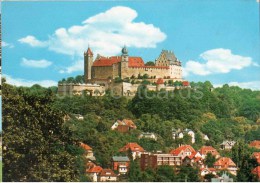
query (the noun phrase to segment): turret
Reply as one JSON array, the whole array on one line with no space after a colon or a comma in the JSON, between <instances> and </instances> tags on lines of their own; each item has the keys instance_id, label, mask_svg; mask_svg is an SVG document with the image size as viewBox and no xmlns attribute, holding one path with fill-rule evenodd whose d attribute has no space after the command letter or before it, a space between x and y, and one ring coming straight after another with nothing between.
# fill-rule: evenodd
<instances>
[{"instance_id":1,"label":"turret","mask_svg":"<svg viewBox=\"0 0 260 183\"><path fill-rule=\"evenodd\" d=\"M122 49L121 62L121 72L120 77L123 79L127 77L128 63L129 59L128 55L128 51L125 45Z\"/></svg>"},{"instance_id":2,"label":"turret","mask_svg":"<svg viewBox=\"0 0 260 183\"><path fill-rule=\"evenodd\" d=\"M88 47L87 51L84 52L84 73L85 83L86 83L92 79L92 73L91 73L93 62L93 54L92 50Z\"/></svg>"}]
</instances>

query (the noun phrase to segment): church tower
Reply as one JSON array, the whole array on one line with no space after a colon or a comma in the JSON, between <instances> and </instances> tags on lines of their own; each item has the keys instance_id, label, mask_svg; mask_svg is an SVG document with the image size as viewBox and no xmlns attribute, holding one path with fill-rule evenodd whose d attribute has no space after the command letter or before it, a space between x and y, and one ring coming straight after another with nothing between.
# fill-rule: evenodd
<instances>
[{"instance_id":1,"label":"church tower","mask_svg":"<svg viewBox=\"0 0 260 183\"><path fill-rule=\"evenodd\" d=\"M85 83L86 83L91 80L92 76L91 70L92 72L93 58L93 53L89 47L88 47L87 51L84 52L84 73Z\"/></svg>"},{"instance_id":2,"label":"church tower","mask_svg":"<svg viewBox=\"0 0 260 183\"><path fill-rule=\"evenodd\" d=\"M123 79L127 76L128 64L129 57L128 56L128 51L125 45L122 50L121 61L121 76L119 76Z\"/></svg>"}]
</instances>

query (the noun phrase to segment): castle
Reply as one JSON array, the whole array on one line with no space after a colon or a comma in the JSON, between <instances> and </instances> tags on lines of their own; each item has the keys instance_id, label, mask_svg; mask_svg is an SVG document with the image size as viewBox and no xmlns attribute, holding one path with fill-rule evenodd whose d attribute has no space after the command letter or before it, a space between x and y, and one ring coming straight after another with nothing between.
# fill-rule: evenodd
<instances>
[{"instance_id":1,"label":"castle","mask_svg":"<svg viewBox=\"0 0 260 183\"><path fill-rule=\"evenodd\" d=\"M163 50L159 56L155 61L154 66L147 66L141 57L131 56L128 55L128 50L124 45L121 56L116 56L106 57L98 55L94 62L93 59L93 53L90 48L84 53L84 71L85 81L88 82L107 79L114 79L118 77L122 79L129 78L138 78L138 75L146 75L150 78L154 79L159 78L171 79L175 81L182 81L182 68L181 63L176 57L172 51Z\"/></svg>"},{"instance_id":2,"label":"castle","mask_svg":"<svg viewBox=\"0 0 260 183\"><path fill-rule=\"evenodd\" d=\"M182 87L188 87L189 85L188 81L183 81L182 74L182 66L180 61L176 57L172 51L164 50L163 49L161 53L155 61L156 62L149 62L150 64L145 64L141 57L133 56L129 56L126 46L123 46L121 56L117 56L105 57L98 54L94 61L94 55L91 49L88 47L87 51L84 52L84 72L85 84L59 84L58 89L58 93L63 95L66 94L81 95L83 91L90 95L99 96L103 96L107 89L113 90L114 94L119 95L130 96L134 96L138 89L141 83L144 79L150 83L146 86L148 90L158 91L164 89L167 91L172 91L177 87L172 85L167 85L167 82L171 81L172 83L177 81L182 83ZM118 78L121 82L115 82Z\"/></svg>"}]
</instances>

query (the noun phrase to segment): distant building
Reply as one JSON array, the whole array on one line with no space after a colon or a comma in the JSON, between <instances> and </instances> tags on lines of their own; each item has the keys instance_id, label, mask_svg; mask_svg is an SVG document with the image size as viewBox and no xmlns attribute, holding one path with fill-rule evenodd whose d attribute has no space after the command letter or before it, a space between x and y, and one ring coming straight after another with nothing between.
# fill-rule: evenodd
<instances>
[{"instance_id":1,"label":"distant building","mask_svg":"<svg viewBox=\"0 0 260 183\"><path fill-rule=\"evenodd\" d=\"M141 154L145 153L145 151L141 146L136 143L129 143L127 144L118 151L121 152L126 152L130 151L132 154L133 159L136 159L137 157L141 157Z\"/></svg>"},{"instance_id":2,"label":"distant building","mask_svg":"<svg viewBox=\"0 0 260 183\"><path fill-rule=\"evenodd\" d=\"M154 139L152 140L157 140L157 136L153 133L146 132L142 132L139 136L139 139L143 138Z\"/></svg>"},{"instance_id":3,"label":"distant building","mask_svg":"<svg viewBox=\"0 0 260 183\"><path fill-rule=\"evenodd\" d=\"M216 178L212 178L211 181L212 182L233 182L233 178L231 178L225 173L223 173L221 177Z\"/></svg>"},{"instance_id":4,"label":"distant building","mask_svg":"<svg viewBox=\"0 0 260 183\"><path fill-rule=\"evenodd\" d=\"M216 149L211 146L202 146L200 150L199 151L202 157L202 159L205 159L208 153L209 153L216 157L217 158L221 157L220 156Z\"/></svg>"},{"instance_id":5,"label":"distant building","mask_svg":"<svg viewBox=\"0 0 260 183\"><path fill-rule=\"evenodd\" d=\"M92 161L95 161L96 159L93 152L92 148L86 144L85 144L81 142L80 145L80 147L84 149L85 151L84 156L88 159Z\"/></svg>"},{"instance_id":6,"label":"distant building","mask_svg":"<svg viewBox=\"0 0 260 183\"><path fill-rule=\"evenodd\" d=\"M183 145L175 149L170 151L170 154L172 154L176 156L180 156L183 160L186 156L191 156L192 154L196 154L196 152L193 148L192 146L188 145Z\"/></svg>"},{"instance_id":7,"label":"distant building","mask_svg":"<svg viewBox=\"0 0 260 183\"><path fill-rule=\"evenodd\" d=\"M113 156L112 159L112 164L113 170L115 170L119 172L119 174L125 174L127 173L129 168L130 162L129 158L126 156Z\"/></svg>"},{"instance_id":8,"label":"distant building","mask_svg":"<svg viewBox=\"0 0 260 183\"><path fill-rule=\"evenodd\" d=\"M172 130L172 135L173 139L177 139L178 138L180 139L184 137L184 134L187 134L191 136L191 142L194 143L195 143L195 135L194 131L190 130L192 129L187 129L187 127L185 130L175 129Z\"/></svg>"},{"instance_id":9,"label":"distant building","mask_svg":"<svg viewBox=\"0 0 260 183\"><path fill-rule=\"evenodd\" d=\"M252 174L255 174L260 182L260 166L258 166L252 170Z\"/></svg>"},{"instance_id":10,"label":"distant building","mask_svg":"<svg viewBox=\"0 0 260 183\"><path fill-rule=\"evenodd\" d=\"M112 130L116 130L123 133L127 132L133 129L136 129L137 128L133 121L129 119L123 119L122 121L118 120L113 124L111 128Z\"/></svg>"},{"instance_id":11,"label":"distant building","mask_svg":"<svg viewBox=\"0 0 260 183\"><path fill-rule=\"evenodd\" d=\"M149 167L150 168L154 169L158 167L159 166L165 165L174 166L180 166L182 162L180 156L178 156L170 154L150 154L152 155L146 154L142 154L141 157L140 162L140 166L142 171Z\"/></svg>"},{"instance_id":12,"label":"distant building","mask_svg":"<svg viewBox=\"0 0 260 183\"><path fill-rule=\"evenodd\" d=\"M255 157L257 161L260 166L260 152L254 152L253 155L254 159Z\"/></svg>"},{"instance_id":13,"label":"distant building","mask_svg":"<svg viewBox=\"0 0 260 183\"><path fill-rule=\"evenodd\" d=\"M93 166L95 167L92 167L86 171L87 175L91 178L93 182L97 182L98 180L99 173L103 170L102 167L98 166Z\"/></svg>"},{"instance_id":14,"label":"distant building","mask_svg":"<svg viewBox=\"0 0 260 183\"><path fill-rule=\"evenodd\" d=\"M84 117L80 114L74 114L74 117L79 120L84 120Z\"/></svg>"},{"instance_id":15,"label":"distant building","mask_svg":"<svg viewBox=\"0 0 260 183\"><path fill-rule=\"evenodd\" d=\"M257 149L260 149L260 140L255 140L251 142L250 142L249 146Z\"/></svg>"},{"instance_id":16,"label":"distant building","mask_svg":"<svg viewBox=\"0 0 260 183\"><path fill-rule=\"evenodd\" d=\"M217 160L214 164L214 168L218 170L226 170L230 172L231 174L236 175L237 173L238 168L237 167L235 163L233 162L231 158L225 157L221 157L221 158Z\"/></svg>"},{"instance_id":17,"label":"distant building","mask_svg":"<svg viewBox=\"0 0 260 183\"><path fill-rule=\"evenodd\" d=\"M220 148L223 150L228 150L232 149L232 148L235 144L237 142L233 141L226 140L221 143L223 144L220 144Z\"/></svg>"},{"instance_id":18,"label":"distant building","mask_svg":"<svg viewBox=\"0 0 260 183\"><path fill-rule=\"evenodd\" d=\"M201 168L200 171L200 176L204 177L205 175L210 174L217 175L216 169L214 168L210 168L204 167L206 168Z\"/></svg>"},{"instance_id":19,"label":"distant building","mask_svg":"<svg viewBox=\"0 0 260 183\"><path fill-rule=\"evenodd\" d=\"M101 182L116 182L117 180L117 175L110 169L101 169L103 170L99 173L98 178L98 180Z\"/></svg>"}]
</instances>

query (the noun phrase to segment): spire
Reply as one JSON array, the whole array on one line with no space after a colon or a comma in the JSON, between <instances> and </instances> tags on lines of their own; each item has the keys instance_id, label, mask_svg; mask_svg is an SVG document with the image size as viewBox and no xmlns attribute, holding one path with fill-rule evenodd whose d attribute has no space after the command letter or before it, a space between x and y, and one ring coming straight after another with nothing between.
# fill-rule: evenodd
<instances>
[{"instance_id":1,"label":"spire","mask_svg":"<svg viewBox=\"0 0 260 183\"><path fill-rule=\"evenodd\" d=\"M93 53L88 44L87 54L93 56Z\"/></svg>"},{"instance_id":2,"label":"spire","mask_svg":"<svg viewBox=\"0 0 260 183\"><path fill-rule=\"evenodd\" d=\"M128 55L128 51L125 45L124 46L122 49L122 55Z\"/></svg>"}]
</instances>

